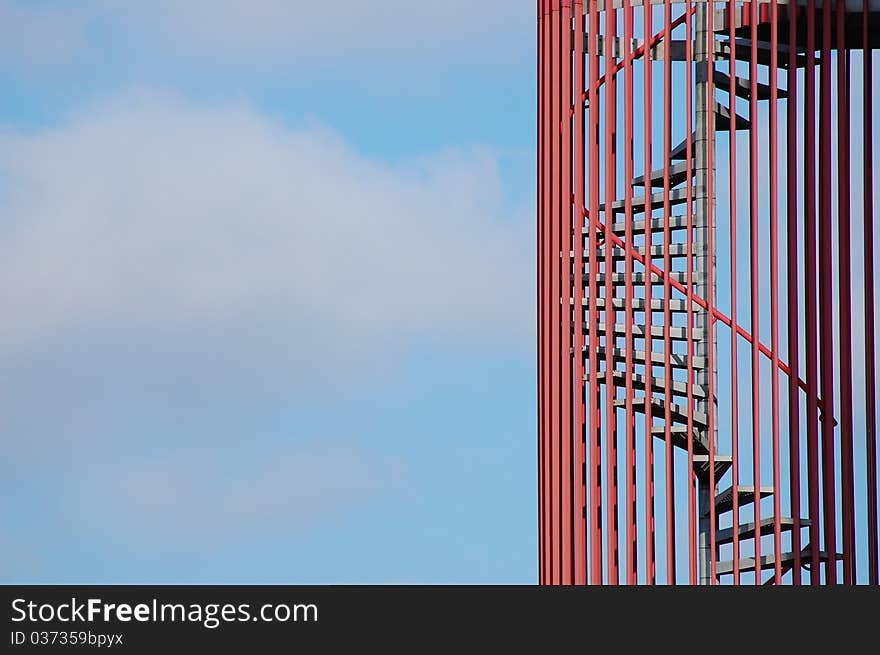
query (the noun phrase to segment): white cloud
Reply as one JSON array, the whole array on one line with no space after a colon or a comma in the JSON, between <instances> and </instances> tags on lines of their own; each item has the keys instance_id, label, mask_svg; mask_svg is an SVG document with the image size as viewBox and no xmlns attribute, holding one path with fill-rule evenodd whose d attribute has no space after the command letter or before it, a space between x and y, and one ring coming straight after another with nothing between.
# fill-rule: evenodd
<instances>
[{"instance_id":1,"label":"white cloud","mask_svg":"<svg viewBox=\"0 0 880 655\"><path fill-rule=\"evenodd\" d=\"M534 2L516 0L502 5L461 0L421 3L406 0L315 2L300 0L217 0L207 1L151 0L84 0L74 3L41 3L37 6L14 0L0 0L1 35L0 50L28 61L37 58L59 62L89 43L100 50L100 40L94 37L103 31L127 46L139 45L154 58L181 57L202 63L240 66L267 71L277 67L313 69L319 64L329 62L350 68L365 62L417 61L466 58L476 64L486 59L496 62L508 61L513 54L531 56L534 47L528 37L533 33L536 18Z\"/></svg>"},{"instance_id":2,"label":"white cloud","mask_svg":"<svg viewBox=\"0 0 880 655\"><path fill-rule=\"evenodd\" d=\"M500 182L494 159L486 152L451 152L394 167L365 159L327 129L286 130L246 107L203 108L160 94L137 92L55 130L28 136L8 134L0 138L0 171L4 188L0 237L0 277L13 283L0 286L0 301L8 318L0 324L0 350L53 338L69 330L120 329L150 334L214 334L234 353L244 348L289 362L328 361L338 363L419 342L511 343L530 334L530 221L525 214L515 219L502 215Z\"/></svg>"},{"instance_id":3,"label":"white cloud","mask_svg":"<svg viewBox=\"0 0 880 655\"><path fill-rule=\"evenodd\" d=\"M310 444L277 449L241 446L234 453L195 451L156 458L79 483L76 492L68 498L70 515L114 539L150 546L182 546L194 543L227 543L241 538L258 539L305 529L331 521L338 512L345 513L386 492L399 489L404 482L402 464L392 459L378 457L355 446L332 438Z\"/></svg>"},{"instance_id":4,"label":"white cloud","mask_svg":"<svg viewBox=\"0 0 880 655\"><path fill-rule=\"evenodd\" d=\"M531 346L532 312L531 215L527 209L517 216L506 215L496 162L485 150L445 152L392 166L364 158L327 128L286 129L246 106L204 107L168 95L143 91L124 96L49 130L33 133L0 132L0 302L5 317L0 326L0 442L6 455L0 469L6 490L22 495L39 486L47 510L61 526L85 513L102 517L124 537L227 536L238 530L275 530L279 521L303 527L390 488L400 477L400 465L376 454L355 434L352 447L334 438L303 444L302 437L315 433L311 425L265 418L280 407L314 407L323 425L334 425L326 409L374 387L413 350L525 351Z\"/></svg>"}]
</instances>

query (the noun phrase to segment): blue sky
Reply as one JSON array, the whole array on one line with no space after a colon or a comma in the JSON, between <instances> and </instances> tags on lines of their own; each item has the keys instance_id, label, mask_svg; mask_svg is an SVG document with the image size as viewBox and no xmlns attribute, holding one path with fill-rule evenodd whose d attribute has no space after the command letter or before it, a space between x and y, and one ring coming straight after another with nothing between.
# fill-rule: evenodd
<instances>
[{"instance_id":1,"label":"blue sky","mask_svg":"<svg viewBox=\"0 0 880 655\"><path fill-rule=\"evenodd\" d=\"M533 271L535 23L533 3L318 3L218 0L212 3L0 0L0 269L5 320L0 328L0 435L6 455L0 473L0 575L4 582L213 583L479 582L529 583L537 579Z\"/></svg>"}]
</instances>

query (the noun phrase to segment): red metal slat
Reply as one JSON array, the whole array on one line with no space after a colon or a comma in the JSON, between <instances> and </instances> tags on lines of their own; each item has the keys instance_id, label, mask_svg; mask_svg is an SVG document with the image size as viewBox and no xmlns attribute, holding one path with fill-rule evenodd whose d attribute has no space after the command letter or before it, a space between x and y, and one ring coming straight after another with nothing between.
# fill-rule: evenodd
<instances>
[{"instance_id":1,"label":"red metal slat","mask_svg":"<svg viewBox=\"0 0 880 655\"><path fill-rule=\"evenodd\" d=\"M626 341L625 346L626 354L625 391L626 395L625 422L626 456L626 515L627 519L626 546L627 584L633 585L637 583L637 558L636 443L636 427L633 406L634 394L633 379L635 340L633 334L633 286L628 283L626 287L625 310ZM624 42L628 50L624 53L624 86L625 106L624 110L625 200L625 242L633 244L632 222L633 218L632 205L633 191L630 182L634 177L633 118L634 86L632 58L629 52L633 38L633 12L631 0L624 0ZM627 252L625 259L625 276L628 281L633 277L634 264L631 252Z\"/></svg>"},{"instance_id":2,"label":"red metal slat","mask_svg":"<svg viewBox=\"0 0 880 655\"><path fill-rule=\"evenodd\" d=\"M689 301L687 305L686 332L688 353L687 372L687 399L688 415L686 427L687 431L688 457L687 469L688 485L688 555L689 584L696 585L698 581L698 550L697 543L698 523L694 465L694 428L693 413L696 408L693 387L696 381L693 363L695 355L695 347L693 339L693 330L695 318L693 303ZM688 138L686 148L686 178L687 198L686 202L687 226L686 248L687 286L689 294L694 294L693 214L694 210L693 187L693 177L694 157L692 140ZM693 70L694 66L693 45L692 1L687 0L685 10L685 30L686 34L685 51L686 96L685 100L686 122L686 135L693 134L693 113L694 103Z\"/></svg>"},{"instance_id":3,"label":"red metal slat","mask_svg":"<svg viewBox=\"0 0 880 655\"><path fill-rule=\"evenodd\" d=\"M844 2L838 0L836 22L837 69L838 171L838 232L839 254L838 271L840 308L838 313L840 338L839 343L840 400L841 458L841 511L843 526L843 583L854 584L855 578L854 484L853 473L852 384L851 274L850 255L850 153L849 134L850 126L849 103L849 56L845 41L845 23L846 19Z\"/></svg>"},{"instance_id":4,"label":"red metal slat","mask_svg":"<svg viewBox=\"0 0 880 655\"><path fill-rule=\"evenodd\" d=\"M836 529L834 427L834 381L833 363L834 355L832 255L832 185L831 102L831 13L828 9L828 4L824 4L822 14L822 32L820 82L820 120L819 143L820 160L819 179L819 273L820 291L819 295L820 311L820 393L825 407L821 415L823 523L825 550L830 554L836 553ZM829 557L825 563L825 584L835 585L837 581L837 566L835 558Z\"/></svg>"},{"instance_id":5,"label":"red metal slat","mask_svg":"<svg viewBox=\"0 0 880 655\"><path fill-rule=\"evenodd\" d=\"M869 90L873 88L872 61L872 51L868 44L868 0L864 0L862 16L863 91L863 200L864 212L863 227L865 331L866 403L866 463L867 539L869 564L868 577L869 584L880 585L880 567L878 563L878 506L880 499L877 470L876 409L875 370L874 309L873 181L873 118L872 95Z\"/></svg>"},{"instance_id":6,"label":"red metal slat","mask_svg":"<svg viewBox=\"0 0 880 655\"><path fill-rule=\"evenodd\" d=\"M552 176L551 146L552 136L551 95L551 50L552 42L551 33L550 0L544 0L543 33L543 102L544 114L542 130L543 138L543 198L544 210L543 233L544 244L543 283L543 295L546 303L543 325L544 376L543 387L544 417L544 479L543 483L544 497L544 580L546 584L552 583L552 524L553 520L552 507L552 462L551 453L553 412L551 402L552 376L552 352L551 345L552 313L552 240L550 236L552 221Z\"/></svg>"},{"instance_id":7,"label":"red metal slat","mask_svg":"<svg viewBox=\"0 0 880 655\"><path fill-rule=\"evenodd\" d=\"M605 434L606 456L606 521L607 584L619 584L618 560L617 461L616 408L613 403L616 398L616 388L613 377L614 367L613 353L616 347L616 338L612 327L616 322L616 313L612 299L615 295L612 277L615 267L610 236L612 225L612 213L611 206L616 197L616 79L611 73L616 63L612 45L617 38L616 11L606 7L605 15L606 21L605 42L606 48L605 139L605 212L606 216L605 233L605 301L604 316L607 327L605 334L605 404L606 413Z\"/></svg>"},{"instance_id":8,"label":"red metal slat","mask_svg":"<svg viewBox=\"0 0 880 655\"><path fill-rule=\"evenodd\" d=\"M576 218L573 232L575 239L575 272L574 276L575 296L573 306L577 316L574 327L574 340L575 368L573 377L575 386L575 418L574 441L575 445L574 492L575 499L574 524L574 583L580 585L587 583L586 521L585 440L584 372L584 286L583 282L584 264L583 258L584 242L583 234L584 216L581 210L585 201L584 103L578 102L574 114L574 178ZM584 19L583 4L581 0L574 1L575 74L575 98L580 98L585 87L584 48Z\"/></svg>"},{"instance_id":9,"label":"red metal slat","mask_svg":"<svg viewBox=\"0 0 880 655\"><path fill-rule=\"evenodd\" d=\"M569 256L572 246L571 121L572 88L571 73L572 36L571 23L571 0L562 0L561 17L562 38L561 43L561 123L560 127L561 149L561 212L559 224L560 236L562 289L560 306L562 314L561 329L561 405L560 409L561 425L561 581L564 585L573 583L573 542L572 407L572 392L573 388L571 344L572 280L572 260Z\"/></svg>"},{"instance_id":10,"label":"red metal slat","mask_svg":"<svg viewBox=\"0 0 880 655\"><path fill-rule=\"evenodd\" d=\"M736 130L729 130L730 140L729 168L730 186L729 200L730 208L730 267L731 323L737 326L737 165L737 149ZM731 329L731 395L732 415L731 419L732 453L733 524L738 526L740 517L738 492L739 480L739 447L738 362L738 335L736 329ZM728 89L731 106L731 116L735 107L736 64L735 50L730 48L728 64L730 80ZM740 585L740 537L738 529L733 531L733 580L735 585ZM735 41L735 21L730 20L728 36L731 43ZM736 9L736 0L728 0L728 12L731 17Z\"/></svg>"},{"instance_id":11,"label":"red metal slat","mask_svg":"<svg viewBox=\"0 0 880 655\"><path fill-rule=\"evenodd\" d=\"M769 125L769 153L770 169L769 173L770 265L770 300L772 364L771 369L772 459L774 493L773 497L774 542L774 575L776 584L781 584L782 573L781 556L781 480L779 444L779 347L778 322L779 300L778 289L779 285L778 262L778 185L777 150L778 124L777 113L778 91L777 60L775 56L770 58L769 75L770 96ZM778 52L778 13L777 0L772 0L770 5L771 51Z\"/></svg>"},{"instance_id":12,"label":"red metal slat","mask_svg":"<svg viewBox=\"0 0 880 655\"><path fill-rule=\"evenodd\" d=\"M667 556L666 560L667 584L676 584L675 558L674 466L672 436L672 414L671 409L673 401L672 384L671 350L672 346L670 325L672 321L670 276L667 276L664 285L664 380L666 387L666 395L664 425L665 435L665 450L666 544ZM672 149L671 131L672 115L672 59L667 55L664 59L664 97L663 130L664 134L663 199L664 235L663 233L664 270L672 271L670 219L671 215L670 192L670 158L668 154ZM664 0L664 23L668 26L672 21L672 7L671 0ZM650 207L646 205L645 216L646 220L650 219L652 214ZM667 43L672 41L670 32L667 37ZM646 186L646 196L651 189Z\"/></svg>"},{"instance_id":13,"label":"red metal slat","mask_svg":"<svg viewBox=\"0 0 880 655\"><path fill-rule=\"evenodd\" d=\"M656 578L655 547L654 476L652 386L648 383L645 387L645 503L646 583L650 585L655 584ZM653 94L652 83L651 56L644 59L644 149L644 174L649 177L652 170L652 101ZM645 350L647 354L645 366L645 378L650 381L653 376L652 354L653 350L652 329L652 284L645 284ZM650 274L652 235L652 222L646 213L645 232L645 274L647 279ZM644 2L644 28L646 34L652 33L653 27L652 2Z\"/></svg>"},{"instance_id":14,"label":"red metal slat","mask_svg":"<svg viewBox=\"0 0 880 655\"><path fill-rule=\"evenodd\" d=\"M805 355L807 394L807 474L810 547L810 585L820 585L820 567L819 562L820 540L819 534L820 514L818 451L818 366L817 362L818 340L816 325L817 310L816 291L817 280L816 251L816 179L815 60L815 25L816 13L815 0L808 0L806 27L807 37L805 75L804 148L804 221L805 333Z\"/></svg>"},{"instance_id":15,"label":"red metal slat","mask_svg":"<svg viewBox=\"0 0 880 655\"><path fill-rule=\"evenodd\" d=\"M797 100L797 69L796 65L798 21L798 5L794 3L788 6L789 28L789 47L787 85L787 190L786 194L787 210L787 316L788 353L790 372L788 377L789 385L789 476L791 512L793 521L791 540L794 562L792 568L792 581L794 585L801 585L801 559L800 474L800 391L798 387L799 371L799 319L798 246L798 178L801 167L794 165L798 161Z\"/></svg>"},{"instance_id":16,"label":"red metal slat","mask_svg":"<svg viewBox=\"0 0 880 655\"><path fill-rule=\"evenodd\" d=\"M751 50L749 68L750 95L749 100L749 126L750 218L750 302L751 311L750 326L754 335L759 335L759 307L760 303L759 286L759 245L761 238L759 231L759 206L758 135L757 128L759 123L757 86L758 44L757 26L758 20L758 2L750 2L751 13L750 38ZM752 391L751 398L752 420L752 437L753 483L757 489L761 484L761 468L760 376L757 343L759 339L752 342L751 357ZM760 502L757 498L754 504L755 517L754 548L756 562L761 559L760 516ZM755 584L761 584L761 577L759 569L755 574Z\"/></svg>"},{"instance_id":17,"label":"red metal slat","mask_svg":"<svg viewBox=\"0 0 880 655\"><path fill-rule=\"evenodd\" d=\"M714 173L715 167L715 135L714 120L709 119L708 126L707 170L711 172L707 178L707 205L706 220L708 228L707 247L710 255L707 267L708 310L707 328L709 332L710 345L707 351L708 385L707 429L710 441L709 454L710 499L714 499L716 495L715 448L716 407L714 402L715 394L715 350L714 345L715 323L714 313L715 291L715 267L714 263L715 241L714 209L715 205ZM717 583L717 519L714 501L710 503L710 576L713 585ZM714 117L715 92L713 75L707 75L707 85L706 104L707 116ZM709 42L705 45L708 55L708 71L714 71L714 35L712 29L706 29L706 37ZM755 332L755 341L759 343L759 334ZM710 13L707 19L711 22L713 19Z\"/></svg>"},{"instance_id":18,"label":"red metal slat","mask_svg":"<svg viewBox=\"0 0 880 655\"><path fill-rule=\"evenodd\" d=\"M599 109L597 81L599 77L598 41L599 31L598 0L590 2L589 27L589 50L590 88L595 90L591 93L589 108L590 127L589 132L589 243L590 263L589 286L589 309L590 329L589 333L590 365L589 385L590 393L590 455L589 468L591 489L590 512L590 540L591 558L590 577L593 584L601 584L602 577L601 436L601 414L598 378L597 344L599 340L598 333L598 312L597 305L598 283L597 230L595 225L599 212Z\"/></svg>"},{"instance_id":19,"label":"red metal slat","mask_svg":"<svg viewBox=\"0 0 880 655\"><path fill-rule=\"evenodd\" d=\"M559 338L560 312L560 250L558 224L560 209L559 189L560 185L559 122L560 112L559 92L560 68L560 9L558 0L554 0L551 12L551 93L550 97L552 130L550 137L551 149L551 193L552 201L550 233L551 249L551 327L550 332L551 350L550 373L552 427L551 432L551 536L551 582L559 585L561 547L559 518L561 514L560 445L559 385L560 375L560 342Z\"/></svg>"},{"instance_id":20,"label":"red metal slat","mask_svg":"<svg viewBox=\"0 0 880 655\"><path fill-rule=\"evenodd\" d=\"M544 262L543 249L543 144L543 52L543 14L542 10L543 0L537 0L537 137L538 141L537 170L537 232L536 236L537 252L537 293L538 297L537 320L537 366L538 438L538 533L539 537L538 560L538 569L539 585L544 583L543 571L544 553L544 532L543 528L545 517L543 502L544 456L543 452L544 444L543 419L544 412L543 393L543 363L543 327L545 300L543 293L543 266Z\"/></svg>"}]
</instances>

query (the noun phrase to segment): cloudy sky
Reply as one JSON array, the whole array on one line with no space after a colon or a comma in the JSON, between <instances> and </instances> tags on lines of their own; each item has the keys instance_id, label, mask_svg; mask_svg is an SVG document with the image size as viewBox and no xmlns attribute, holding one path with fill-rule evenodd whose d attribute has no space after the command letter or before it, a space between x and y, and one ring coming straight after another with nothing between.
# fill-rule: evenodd
<instances>
[{"instance_id":1,"label":"cloudy sky","mask_svg":"<svg viewBox=\"0 0 880 655\"><path fill-rule=\"evenodd\" d=\"M4 309L0 330L0 571L3 582L213 583L533 582L536 573L535 438L533 318L534 2L362 2L111 0L0 0L0 301Z\"/></svg>"}]
</instances>

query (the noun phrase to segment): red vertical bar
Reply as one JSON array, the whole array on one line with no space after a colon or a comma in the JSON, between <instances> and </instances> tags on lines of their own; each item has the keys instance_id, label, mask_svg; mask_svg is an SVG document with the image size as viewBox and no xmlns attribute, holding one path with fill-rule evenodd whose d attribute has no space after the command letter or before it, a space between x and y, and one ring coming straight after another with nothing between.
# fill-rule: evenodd
<instances>
[{"instance_id":1,"label":"red vertical bar","mask_svg":"<svg viewBox=\"0 0 880 655\"><path fill-rule=\"evenodd\" d=\"M799 294L797 257L798 251L798 215L797 202L799 166L798 160L797 101L797 68L796 61L798 37L797 2L787 6L789 25L789 44L787 87L787 234L787 315L788 355L790 371L788 378L789 384L789 474L791 513L793 521L791 541L794 558L792 570L792 581L794 585L801 585L800 453L799 368Z\"/></svg>"},{"instance_id":2,"label":"red vertical bar","mask_svg":"<svg viewBox=\"0 0 880 655\"><path fill-rule=\"evenodd\" d=\"M686 214L687 232L686 243L687 291L688 289L686 335L688 352L687 361L687 399L688 415L686 427L687 431L688 457L687 469L688 485L688 520L689 584L694 585L698 583L698 559L697 536L698 528L694 465L694 431L693 414L695 407L693 388L695 377L693 362L695 355L695 344L693 338L695 315L691 298L695 294L693 275L694 263L693 254L693 169L694 165L693 140L688 138L686 142ZM685 10L686 41L685 48L686 98L685 102L686 122L686 134L690 136L693 132L694 91L693 86L693 44L692 1L687 0Z\"/></svg>"},{"instance_id":3,"label":"red vertical bar","mask_svg":"<svg viewBox=\"0 0 880 655\"><path fill-rule=\"evenodd\" d=\"M673 401L671 354L671 327L672 323L671 304L671 242L670 219L671 214L670 195L670 153L672 149L671 132L671 113L672 109L671 90L672 85L671 48L667 48L664 58L664 105L663 212L663 255L665 276L664 289L664 373L665 395L664 439L665 443L666 551L667 584L676 584L675 557L674 467L672 437L672 415L671 408ZM667 31L672 21L672 9L671 0L664 0L664 24ZM651 189L649 180L646 195L645 219L650 220L652 214L650 201ZM667 45L672 43L671 29L666 36ZM650 378L646 378L646 386L650 386L654 381ZM651 286L649 274L646 283Z\"/></svg>"},{"instance_id":4,"label":"red vertical bar","mask_svg":"<svg viewBox=\"0 0 880 655\"><path fill-rule=\"evenodd\" d=\"M606 61L605 88L605 231L604 235L605 251L605 296L604 313L606 325L605 347L606 471L606 502L607 524L606 540L608 584L619 584L618 559L617 471L616 408L614 404L616 392L614 377L614 353L616 338L613 328L616 322L616 312L614 306L615 291L612 277L615 271L611 233L613 224L612 204L616 195L616 83L614 74L616 62L614 50L617 35L616 22L616 11L611 3L606 3L605 57Z\"/></svg>"},{"instance_id":5,"label":"red vertical bar","mask_svg":"<svg viewBox=\"0 0 880 655\"><path fill-rule=\"evenodd\" d=\"M551 146L552 139L551 94L551 35L550 0L543 0L543 7L542 80L543 112L542 134L543 146L543 244L543 295L545 308L544 313L542 343L544 355L543 364L544 444L544 478L543 482L544 504L544 584L552 584L552 520L552 461L551 457L552 439L552 409L551 400L552 378L552 352L551 348L552 314L551 274L552 270L552 241L550 237L550 231L552 223L552 210L551 173L552 169Z\"/></svg>"},{"instance_id":6,"label":"red vertical bar","mask_svg":"<svg viewBox=\"0 0 880 655\"><path fill-rule=\"evenodd\" d=\"M838 271L840 308L838 313L840 338L839 345L841 455L841 509L843 525L843 583L855 584L855 554L852 407L852 351L851 320L850 212L849 131L849 56L845 41L845 26L846 18L844 1L838 0L836 25L837 29L838 163L838 228L839 256ZM864 93L870 93L871 89L865 89Z\"/></svg>"},{"instance_id":7,"label":"red vertical bar","mask_svg":"<svg viewBox=\"0 0 880 655\"><path fill-rule=\"evenodd\" d=\"M598 40L599 33L598 0L593 0L590 4L589 41L589 75L590 94L588 99L590 124L589 137L589 209L588 220L590 224L589 237L589 273L590 363L589 383L590 387L590 481L591 487L590 510L590 533L591 563L590 576L593 584L601 584L602 580L601 456L601 414L599 400L598 360L597 349L599 328L597 303L598 289L598 253L597 224L599 212L599 75ZM613 330L614 326L606 321L605 330Z\"/></svg>"},{"instance_id":8,"label":"red vertical bar","mask_svg":"<svg viewBox=\"0 0 880 655\"><path fill-rule=\"evenodd\" d=\"M561 497L560 490L560 421L559 408L560 350L559 332L560 318L560 249L558 224L561 204L559 196L560 178L559 120L560 114L559 90L560 72L560 39L559 0L554 0L551 12L551 127L551 191L552 203L550 232L551 250L551 363L550 367L551 385L551 398L550 409L552 417L551 448L551 562L551 584L560 584L561 541L560 536Z\"/></svg>"},{"instance_id":9,"label":"red vertical bar","mask_svg":"<svg viewBox=\"0 0 880 655\"><path fill-rule=\"evenodd\" d=\"M654 478L652 384L645 384L645 501L646 583L650 585L655 584L656 576L655 551ZM651 215L646 211L644 216L645 220L645 254L644 258L645 272L645 325L644 334L646 358L645 367L645 377L649 380L653 378L652 367L653 344L652 339L652 302L653 290L651 282L652 244L653 239ZM652 99L653 95L651 63L652 58L650 49L646 49L644 60L644 162L644 174L649 179L652 169ZM646 40L653 30L652 2L645 2L643 7L644 11L644 26Z\"/></svg>"},{"instance_id":10,"label":"red vertical bar","mask_svg":"<svg viewBox=\"0 0 880 655\"><path fill-rule=\"evenodd\" d=\"M819 190L820 209L819 232L820 328L820 384L823 407L821 417L823 520L824 533L824 544L829 556L825 563L826 584L834 585L837 581L836 546L835 467L834 443L833 334L832 242L831 143L831 19L830 1L826 0L822 13L822 33L820 83L820 121L819 144L820 155Z\"/></svg>"},{"instance_id":11,"label":"red vertical bar","mask_svg":"<svg viewBox=\"0 0 880 655\"><path fill-rule=\"evenodd\" d=\"M805 73L804 156L804 245L806 373L807 397L807 472L810 549L810 585L820 585L819 554L819 538L820 513L818 451L818 370L817 365L818 339L816 325L817 308L816 301L816 183L815 56L815 0L808 0L806 27L807 37L807 53Z\"/></svg>"},{"instance_id":12,"label":"red vertical bar","mask_svg":"<svg viewBox=\"0 0 880 655\"><path fill-rule=\"evenodd\" d=\"M757 88L758 40L757 27L759 19L759 2L751 1L750 36L751 50L749 66L750 74L749 121L750 153L749 166L750 178L750 284L751 329L753 336L751 355L752 392L753 480L756 490L760 487L761 481L760 395L759 354L758 346L760 341L759 303L759 254L758 159L758 92ZM755 519L754 539L755 561L760 563L761 555L760 512L760 499L756 497L754 504ZM755 584L761 584L760 566L755 571Z\"/></svg>"},{"instance_id":13,"label":"red vertical bar","mask_svg":"<svg viewBox=\"0 0 880 655\"><path fill-rule=\"evenodd\" d=\"M543 505L544 498L543 489L544 468L543 393L543 328L545 300L543 294L543 265L544 261L543 242L543 104L542 68L543 64L543 19L542 10L543 0L537 0L537 139L538 145L537 168L537 232L536 236L537 252L537 290L538 300L537 323L538 435L538 529L539 539L538 568L539 584L543 584L544 538L543 524L545 515Z\"/></svg>"},{"instance_id":14,"label":"red vertical bar","mask_svg":"<svg viewBox=\"0 0 880 655\"><path fill-rule=\"evenodd\" d=\"M574 344L575 368L573 377L576 391L574 396L575 406L575 425L574 434L575 458L574 567L574 584L582 585L587 583L585 495L585 436L584 375L584 236L585 174L584 167L584 104L582 98L585 87L584 52L584 16L582 0L575 0L574 5L575 86L573 114L574 118L574 183L575 194L574 203L576 219L573 232L575 239L575 272L573 278L575 289L574 309L577 316L574 327Z\"/></svg>"},{"instance_id":15,"label":"red vertical bar","mask_svg":"<svg viewBox=\"0 0 880 655\"><path fill-rule=\"evenodd\" d=\"M571 129L571 100L572 96L571 61L572 53L571 0L562 0L561 17L561 65L562 73L561 128L560 135L562 142L561 152L562 162L561 196L562 200L560 223L562 293L560 306L562 311L561 340L562 369L561 374L561 461L562 525L561 531L562 549L561 558L562 584L573 584L573 530L572 409L571 402L573 385L572 379L571 331L572 269L572 240Z\"/></svg>"},{"instance_id":16,"label":"red vertical bar","mask_svg":"<svg viewBox=\"0 0 880 655\"><path fill-rule=\"evenodd\" d=\"M729 181L730 189L729 197L730 209L730 244L731 276L730 280L731 312L731 394L732 414L731 421L732 443L732 481L733 503L732 514L734 527L739 525L739 506L738 489L739 485L738 444L738 427L739 419L738 396L738 336L736 328L738 324L737 311L737 154L736 129L730 129L729 134L730 142ZM731 46L729 56L729 67L730 79L728 92L731 105L731 117L735 108L736 61L735 49ZM733 530L733 581L735 585L740 585L740 538L738 530ZM729 26L729 41L732 45L736 40L735 25L736 4L735 0L728 0L727 6Z\"/></svg>"},{"instance_id":17,"label":"red vertical bar","mask_svg":"<svg viewBox=\"0 0 880 655\"><path fill-rule=\"evenodd\" d=\"M869 568L868 583L875 585L880 584L880 571L878 565L878 502L880 495L877 472L875 369L874 316L873 181L873 119L872 96L873 83L872 68L872 50L868 44L868 0L864 0L862 18L863 82L863 160L864 178L863 183L864 201L863 246L865 271L864 277L865 334L866 402L866 465L868 518L867 523Z\"/></svg>"},{"instance_id":18,"label":"red vertical bar","mask_svg":"<svg viewBox=\"0 0 880 655\"><path fill-rule=\"evenodd\" d=\"M709 461L710 499L716 497L715 456L715 435L716 407L714 402L715 394L715 349L714 345L715 323L715 266L714 262L715 244L714 208L715 204L714 174L715 166L715 137L714 120L710 119L708 128L709 136L708 140L707 183L706 195L708 199L706 217L708 229L707 245L708 249L707 280L708 298L707 327L710 346L707 350L707 364L709 372L707 393L708 401L708 420L707 431L710 440ZM712 584L716 584L717 554L717 519L714 501L710 503L710 572ZM708 117L714 117L715 93L713 75L708 75L707 112ZM714 33L710 28L706 35L708 42L704 45L708 56L708 71L714 71ZM710 13L708 20L714 20ZM754 340L758 340L757 333Z\"/></svg>"},{"instance_id":19,"label":"red vertical bar","mask_svg":"<svg viewBox=\"0 0 880 655\"><path fill-rule=\"evenodd\" d=\"M774 492L773 496L774 546L774 574L776 584L781 584L782 573L781 560L781 484L779 442L779 349L778 308L779 304L778 289L779 285L778 262L778 170L777 166L778 110L777 68L778 36L778 11L777 0L772 0L770 5L771 43L771 55L769 69L770 102L769 117L769 151L770 169L769 173L770 268L771 362L772 463Z\"/></svg>"},{"instance_id":20,"label":"red vertical bar","mask_svg":"<svg viewBox=\"0 0 880 655\"><path fill-rule=\"evenodd\" d=\"M633 123L633 106L634 86L632 61L633 15L631 0L624 0L624 67L625 89L624 125L625 183L625 236L626 246L624 275L627 281L625 303L625 342L626 360L625 382L626 404L625 412L626 466L626 514L627 518L626 539L627 584L633 585L637 583L636 488L636 430L633 406L634 394L633 379L635 340L633 334L633 274L632 185L628 182L634 178Z\"/></svg>"}]
</instances>

